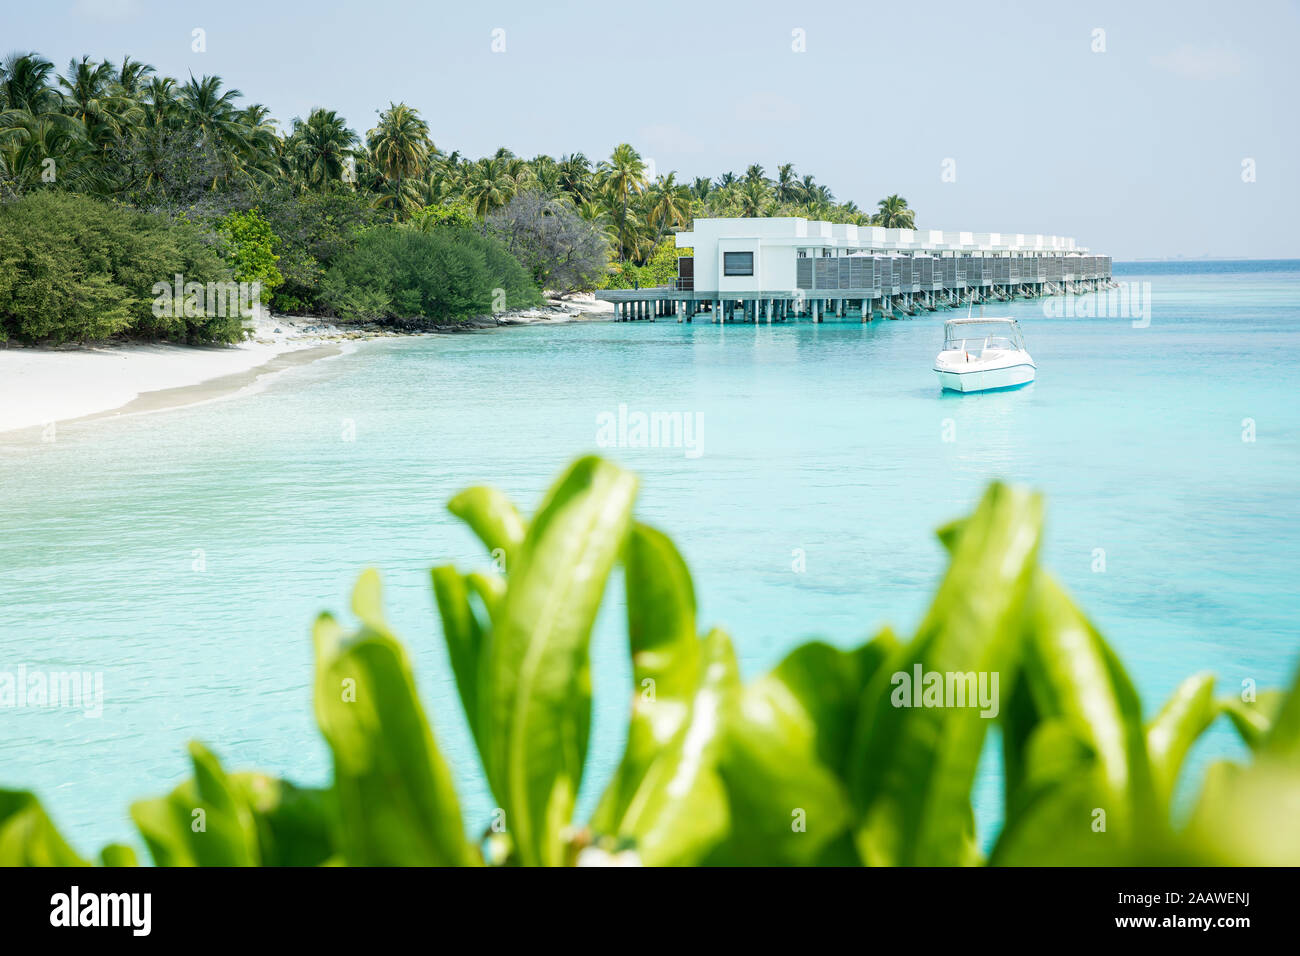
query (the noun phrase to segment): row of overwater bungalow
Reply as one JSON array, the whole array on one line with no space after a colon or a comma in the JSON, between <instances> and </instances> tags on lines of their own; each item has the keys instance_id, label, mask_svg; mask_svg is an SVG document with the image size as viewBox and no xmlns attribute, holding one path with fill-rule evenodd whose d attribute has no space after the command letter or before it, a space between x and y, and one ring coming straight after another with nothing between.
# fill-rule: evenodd
<instances>
[{"instance_id":1,"label":"row of overwater bungalow","mask_svg":"<svg viewBox=\"0 0 1300 956\"><path fill-rule=\"evenodd\" d=\"M670 316L686 322L703 313L713 321L779 321L852 317L866 322L877 316L893 318L988 301L1096 291L1111 286L1111 257L1092 254L1069 237L1026 234L975 233L856 226L793 218L696 219L690 231L677 233L676 244L681 251L676 282L662 287L600 291L597 297L612 302L620 321Z\"/></svg>"}]
</instances>

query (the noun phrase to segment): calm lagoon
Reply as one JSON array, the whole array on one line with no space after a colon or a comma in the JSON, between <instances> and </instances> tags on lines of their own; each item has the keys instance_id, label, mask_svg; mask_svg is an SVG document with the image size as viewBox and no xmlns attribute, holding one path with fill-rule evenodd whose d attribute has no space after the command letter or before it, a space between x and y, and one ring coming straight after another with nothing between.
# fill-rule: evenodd
<instances>
[{"instance_id":1,"label":"calm lagoon","mask_svg":"<svg viewBox=\"0 0 1300 956\"><path fill-rule=\"evenodd\" d=\"M281 374L260 391L189 409L60 427L57 441L0 445L0 670L103 672L103 715L76 709L0 708L0 786L33 788L84 855L113 839L139 844L126 812L131 800L164 792L186 775L185 741L200 737L232 768L258 768L309 784L328 779L328 756L312 721L310 621L323 608L344 614L355 573L369 564L382 570L389 618L410 649L435 732L456 772L468 828L481 832L492 808L460 710L428 583L431 565L487 563L475 540L444 511L446 499L471 483L500 485L530 513L547 484L576 454L597 449L641 473L640 517L672 534L694 572L703 626L721 624L733 635L746 677L761 673L808 636L850 646L888 622L904 635L918 624L945 563L932 529L968 509L992 477L1033 484L1049 496L1044 556L1116 647L1153 713L1182 678L1203 669L1220 675L1219 693L1287 680L1300 653L1300 408L1287 375L1300 351L1300 262L1116 265L1117 280L1150 284L1150 327L1121 318L1048 318L1041 300L988 307L985 314L1020 318L1039 379L1019 392L943 397L931 369L946 312L898 322L758 325L580 323L372 342L351 353ZM590 808L620 754L629 690L621 589L614 581L592 642L596 710L583 806ZM628 411L684 415L696 447L598 447L599 423ZM995 836L1000 802L999 767L990 750L977 782L976 807L983 843ZM1218 727L1195 750L1186 775L1196 779L1212 759L1240 752L1230 729Z\"/></svg>"}]
</instances>

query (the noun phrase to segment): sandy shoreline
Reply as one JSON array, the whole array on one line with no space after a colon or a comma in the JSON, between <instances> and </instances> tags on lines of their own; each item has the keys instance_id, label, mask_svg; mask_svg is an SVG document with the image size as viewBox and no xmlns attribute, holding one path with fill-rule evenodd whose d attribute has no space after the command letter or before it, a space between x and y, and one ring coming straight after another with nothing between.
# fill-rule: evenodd
<instances>
[{"instance_id":1,"label":"sandy shoreline","mask_svg":"<svg viewBox=\"0 0 1300 956\"><path fill-rule=\"evenodd\" d=\"M304 347L282 352L267 362L246 370L203 380L197 383L142 392L124 405L66 420L68 424L125 415L146 413L190 406L237 394L252 385L263 376L342 354L345 347L331 343Z\"/></svg>"},{"instance_id":2,"label":"sandy shoreline","mask_svg":"<svg viewBox=\"0 0 1300 956\"><path fill-rule=\"evenodd\" d=\"M98 415L132 404L148 393L172 392L251 372L284 355L311 348L311 344L270 344L250 342L233 347L190 347L164 344L103 346L72 349L0 349L0 433L9 433Z\"/></svg>"},{"instance_id":3,"label":"sandy shoreline","mask_svg":"<svg viewBox=\"0 0 1300 956\"><path fill-rule=\"evenodd\" d=\"M233 346L198 347L169 344L112 344L64 348L0 348L0 435L7 439L23 438L28 430L38 437L50 425L177 408L225 397L243 391L263 376L339 354L355 346L354 342L398 333L339 329L327 319L275 316L257 320L250 340ZM604 311L582 300L498 317L498 325L507 326L603 317L592 312Z\"/></svg>"},{"instance_id":4,"label":"sandy shoreline","mask_svg":"<svg viewBox=\"0 0 1300 956\"><path fill-rule=\"evenodd\" d=\"M195 346L131 343L65 348L0 348L0 434L13 438L28 430L42 431L51 424L189 405L240 391L261 376L342 352L337 329L310 325L310 332L282 320L259 320L251 339L234 346Z\"/></svg>"}]
</instances>

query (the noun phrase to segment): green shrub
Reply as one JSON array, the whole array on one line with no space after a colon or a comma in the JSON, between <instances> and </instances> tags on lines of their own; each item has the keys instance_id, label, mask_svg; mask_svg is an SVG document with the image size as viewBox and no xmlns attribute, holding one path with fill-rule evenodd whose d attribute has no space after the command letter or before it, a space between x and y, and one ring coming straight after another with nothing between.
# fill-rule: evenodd
<instances>
[{"instance_id":1,"label":"green shrub","mask_svg":"<svg viewBox=\"0 0 1300 956\"><path fill-rule=\"evenodd\" d=\"M230 212L218 222L217 229L224 241L224 256L231 263L236 281L260 284L262 294L269 297L284 279L276 265L279 258L275 251L280 241L272 230L269 222L256 208L251 210Z\"/></svg>"},{"instance_id":2,"label":"green shrub","mask_svg":"<svg viewBox=\"0 0 1300 956\"><path fill-rule=\"evenodd\" d=\"M31 344L95 340L131 334L194 342L232 342L242 338L242 320L237 316L154 314L155 284L165 283L170 287L176 274L198 283L230 280L230 273L206 234L197 226L71 194L41 189L13 203L0 205L0 325L7 335Z\"/></svg>"},{"instance_id":3,"label":"green shrub","mask_svg":"<svg viewBox=\"0 0 1300 956\"><path fill-rule=\"evenodd\" d=\"M327 271L342 255L353 247L360 231L378 221L378 215L364 196L349 188L295 192L282 186L267 191L258 197L257 206L281 241L274 251L280 256L276 264L285 281L273 291L271 303L276 310L291 313L312 313L326 308L322 298L322 284Z\"/></svg>"},{"instance_id":4,"label":"green shrub","mask_svg":"<svg viewBox=\"0 0 1300 956\"><path fill-rule=\"evenodd\" d=\"M643 265L636 265L630 262L614 263L600 284L599 288L610 289L652 288L658 286L674 286L678 277L678 257L692 255L693 249L676 247L674 238L670 236L660 241L649 260Z\"/></svg>"},{"instance_id":5,"label":"green shrub","mask_svg":"<svg viewBox=\"0 0 1300 956\"><path fill-rule=\"evenodd\" d=\"M798 647L767 675L742 685L729 637L716 628L700 637L690 573L669 538L633 519L636 478L599 458L583 458L561 475L529 523L499 491L473 487L448 505L479 536L505 574L436 567L431 580L455 679L489 785L504 816L480 846L467 839L452 778L425 714L405 650L387 627L376 572L363 572L351 600L360 627L350 635L328 614L314 625L316 719L333 756L334 780L326 790L304 789L257 773L228 774L208 749L191 744L194 776L166 796L134 804L131 813L158 865L398 864L433 865L597 863L963 865L984 862L975 841L970 792L987 731L999 726L1005 766L1005 821L987 863L1005 865L1300 864L1300 681L1286 693L1264 692L1257 702L1213 698L1213 678L1200 674L1186 680L1157 715L1144 722L1137 693L1114 653L1037 559L1043 508L1038 495L994 484L970 517L939 532L952 558L928 612L910 642L887 631L848 651L815 641ZM588 823L576 826L572 814L586 764L591 695L587 644L609 575L620 561L625 573L632 709L624 754ZM79 861L30 793L0 790L0 865L68 865ZM1185 755L1210 723L1226 713L1255 755L1251 765L1214 765L1187 821L1176 821L1170 802ZM903 680L919 674L999 675L991 707L906 705ZM100 854L106 866L135 862L130 849L114 844ZM195 807L207 812L203 833L189 826Z\"/></svg>"},{"instance_id":6,"label":"green shrub","mask_svg":"<svg viewBox=\"0 0 1300 956\"><path fill-rule=\"evenodd\" d=\"M468 205L460 202L444 203L424 207L413 213L410 221L413 226L425 231L444 226L467 227L476 227L479 221Z\"/></svg>"},{"instance_id":7,"label":"green shrub","mask_svg":"<svg viewBox=\"0 0 1300 956\"><path fill-rule=\"evenodd\" d=\"M341 255L322 282L322 299L337 316L350 319L375 317L374 312L390 319L420 317L434 321L457 321L502 310L534 306L542 301L526 270L497 242L468 228L450 224L427 230L401 225L380 225L363 232L354 247Z\"/></svg>"}]
</instances>

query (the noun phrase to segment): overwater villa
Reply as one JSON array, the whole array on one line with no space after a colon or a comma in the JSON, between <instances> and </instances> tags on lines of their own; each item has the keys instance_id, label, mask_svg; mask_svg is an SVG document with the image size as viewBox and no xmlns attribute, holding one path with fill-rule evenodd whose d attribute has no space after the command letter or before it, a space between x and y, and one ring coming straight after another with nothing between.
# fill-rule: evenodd
<instances>
[{"instance_id":1,"label":"overwater villa","mask_svg":"<svg viewBox=\"0 0 1300 956\"><path fill-rule=\"evenodd\" d=\"M1110 285L1111 257L1091 254L1069 237L1035 234L980 233L849 225L788 216L784 218L702 218L676 237L676 246L691 253L678 258L678 280L671 286L598 292L598 297L614 303L619 321L671 316L685 322L704 312L714 321L783 321L805 318L818 323L826 317L892 318L987 301L1093 291Z\"/></svg>"}]
</instances>

